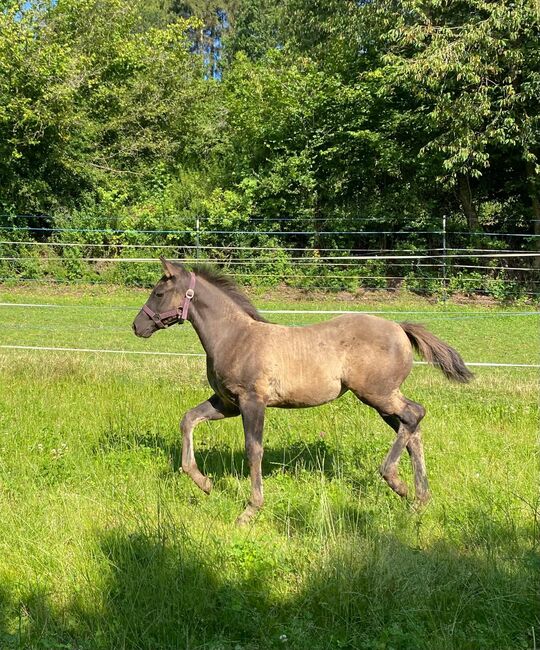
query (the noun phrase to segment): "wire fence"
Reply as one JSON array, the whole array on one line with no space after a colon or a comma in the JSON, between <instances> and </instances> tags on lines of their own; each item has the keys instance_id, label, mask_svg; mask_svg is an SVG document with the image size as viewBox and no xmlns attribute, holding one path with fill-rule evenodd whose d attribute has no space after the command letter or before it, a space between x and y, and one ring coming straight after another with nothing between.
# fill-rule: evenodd
<instances>
[{"instance_id":1,"label":"wire fence","mask_svg":"<svg viewBox=\"0 0 540 650\"><path fill-rule=\"evenodd\" d=\"M395 316L412 315L433 318L447 318L451 319L460 318L495 318L531 316L536 317L540 316L540 311L504 311L492 310L480 313L472 313L468 311L456 311L410 310L394 310L388 309L380 310L358 309L354 310L344 309L317 309L259 309L260 313L264 314L303 315L325 315L362 314ZM27 303L11 301L9 302L0 302L0 308L19 309L58 309L65 310L74 309L108 311L140 311L141 305L109 305L105 307L101 304L73 303Z\"/></svg>"},{"instance_id":2,"label":"wire fence","mask_svg":"<svg viewBox=\"0 0 540 650\"><path fill-rule=\"evenodd\" d=\"M197 231L201 235L228 235L235 236L242 235L257 236L266 235L275 237L300 236L320 236L329 235L333 236L348 235L366 236L371 235L411 236L426 235L443 235L447 231L441 230L250 230L236 229L232 230L214 229L151 229L129 228L125 229L111 228L81 228L30 226L16 226L0 226L0 231L58 233L98 233L132 235L137 234L170 235L190 235ZM521 238L533 239L540 237L540 235L525 233L491 232L481 231L455 231L456 235L479 237Z\"/></svg>"},{"instance_id":3,"label":"wire fence","mask_svg":"<svg viewBox=\"0 0 540 650\"><path fill-rule=\"evenodd\" d=\"M207 262L225 270L245 285L268 287L285 286L306 291L394 291L404 289L421 294L433 294L445 300L451 294L488 295L498 299L525 298L535 301L540 294L540 235L527 232L478 231L449 229L444 216L439 227L390 229L376 219L359 217L348 221L327 218L257 219L227 227L203 217L169 216L170 227L154 224L150 227L134 219L128 226L126 219L91 216L92 227L86 227L80 214L77 222L68 215L26 215L0 215L0 282L91 284L121 284L148 286L153 284L159 271L155 261L160 254L180 263ZM516 214L515 224L524 229L533 223Z\"/></svg>"},{"instance_id":4,"label":"wire fence","mask_svg":"<svg viewBox=\"0 0 540 650\"><path fill-rule=\"evenodd\" d=\"M75 353L94 354L100 356L107 355L174 357L201 359L205 356L190 330L182 330L182 351L157 349L151 350L129 349L128 339L132 338L129 325L133 317L140 309L140 305L106 305L83 302L73 303L21 303L10 301L0 303L0 320L4 332L10 333L11 342L0 343L0 350L17 352L70 354ZM261 309L262 313L270 317L277 317L280 325L297 325L343 314L369 314L382 316L395 320L412 317L418 318L423 322L507 319L540 318L540 311L494 310L479 312L448 310L433 311L428 309L414 310L394 309ZM536 370L540 368L540 363L532 363L504 361L481 361L471 360L466 365L481 368L510 368ZM119 325L103 324L101 315L105 309L108 314L115 313L119 315L112 320ZM52 312L47 317L26 315L24 311ZM81 340L98 343L95 347L69 344ZM127 344L127 348L113 348L106 345L113 342ZM49 342L35 341L42 338L45 332ZM425 365L425 362L417 361L416 365Z\"/></svg>"},{"instance_id":5,"label":"wire fence","mask_svg":"<svg viewBox=\"0 0 540 650\"><path fill-rule=\"evenodd\" d=\"M323 218L257 219L227 227L202 217L171 217L169 222L146 223L92 216L90 224L66 215L54 218L49 215L0 215L0 282L7 288L25 283L37 288L41 283L78 286L119 284L151 287L159 275L159 254L179 263L208 262L232 275L241 284L265 288L288 287L309 294L314 291L407 291L446 299L453 294L486 295L502 300L521 298L527 303L536 304L540 295L540 236L522 231L532 223L517 215L512 232L448 229L444 216L439 227L407 228L399 225L393 230L373 218L356 217L353 222ZM13 352L178 357L201 359L205 356L199 348L183 351L120 349L132 347L122 337L130 330L128 321L141 305L63 304L6 300L0 303L0 319L10 338L2 342L0 350ZM448 310L265 309L261 313L278 318L283 325L295 325L341 314L364 313L394 318L415 317L427 321L462 321L501 318L511 327L520 327L512 319L539 318L540 312L534 309L480 312ZM540 364L478 361L471 361L471 367L538 369ZM106 324L96 322L98 310L117 314L119 321ZM57 312L85 315L74 324ZM34 318L28 314L36 309L47 318ZM12 318L21 310L27 310L21 318ZM91 346L82 346L78 341L85 340Z\"/></svg>"},{"instance_id":6,"label":"wire fence","mask_svg":"<svg viewBox=\"0 0 540 650\"><path fill-rule=\"evenodd\" d=\"M70 303L0 301L0 320L4 332L10 333L11 342L2 342L0 350L16 352L39 353L113 355L132 357L178 357L202 359L206 356L197 345L193 351L195 340L190 330L182 330L183 351L127 349L132 345L127 341L132 337L129 325L133 317L140 309L140 304L125 304L107 305L84 302ZM278 317L278 322L283 325L297 325L343 314L373 314L396 320L413 317L418 318L423 322L510 319L514 320L510 328L520 327L519 321L524 318L534 318L540 320L540 310L491 310L480 312L472 312L468 309L458 310L438 309L427 309L261 309L262 314L272 317ZM473 361L466 361L470 367L501 369L510 368L521 370L539 370L540 363L532 363L504 361ZM96 347L69 345L81 340L99 343ZM103 324L102 314L105 310L109 315L118 314L112 318L113 324ZM127 344L126 348L107 347L113 342ZM47 343L38 341L47 335ZM416 365L425 365L425 362L417 361ZM32 314L40 312L38 316Z\"/></svg>"}]
</instances>

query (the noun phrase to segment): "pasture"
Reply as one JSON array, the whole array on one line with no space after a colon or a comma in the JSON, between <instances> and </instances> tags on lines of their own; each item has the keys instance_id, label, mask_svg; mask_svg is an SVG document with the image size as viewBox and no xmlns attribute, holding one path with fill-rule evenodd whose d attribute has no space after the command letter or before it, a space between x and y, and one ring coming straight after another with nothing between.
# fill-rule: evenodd
<instances>
[{"instance_id":1,"label":"pasture","mask_svg":"<svg viewBox=\"0 0 540 650\"><path fill-rule=\"evenodd\" d=\"M538 370L523 368L472 368L477 378L469 385L450 384L434 367L415 366L403 392L428 408L422 427L433 501L420 513L392 493L377 473L394 435L379 416L349 394L322 408L297 411L267 410L264 468L266 506L252 526L237 529L233 521L250 493L240 420L234 419L200 425L194 435L197 461L214 480L215 489L208 498L181 472L178 422L184 411L209 397L202 358L7 349L11 345L165 352L202 352L190 326L174 327L143 342L131 334L130 324L148 292L123 289L3 288L1 302L48 303L49 307L0 307L0 648L87 650L251 650L281 648L388 650L524 650L538 647L538 469L536 440L538 427ZM414 297L356 302L254 299L262 309L351 309L383 311L388 318L421 322L456 348L468 362L538 363L538 315L523 315L532 308L429 303ZM275 313L266 315L276 322L300 324L331 316ZM402 457L401 472L411 485L408 457Z\"/></svg>"}]
</instances>

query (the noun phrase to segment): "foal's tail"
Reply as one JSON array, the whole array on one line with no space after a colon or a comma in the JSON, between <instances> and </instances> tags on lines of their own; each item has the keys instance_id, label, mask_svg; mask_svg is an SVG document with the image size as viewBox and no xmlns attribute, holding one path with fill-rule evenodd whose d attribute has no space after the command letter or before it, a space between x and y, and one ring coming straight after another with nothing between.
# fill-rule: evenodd
<instances>
[{"instance_id":1,"label":"foal's tail","mask_svg":"<svg viewBox=\"0 0 540 650\"><path fill-rule=\"evenodd\" d=\"M474 376L468 369L459 353L440 339L426 329L423 325L408 322L398 323L405 332L409 339L413 347L423 359L439 368L448 379L463 383L469 382Z\"/></svg>"}]
</instances>

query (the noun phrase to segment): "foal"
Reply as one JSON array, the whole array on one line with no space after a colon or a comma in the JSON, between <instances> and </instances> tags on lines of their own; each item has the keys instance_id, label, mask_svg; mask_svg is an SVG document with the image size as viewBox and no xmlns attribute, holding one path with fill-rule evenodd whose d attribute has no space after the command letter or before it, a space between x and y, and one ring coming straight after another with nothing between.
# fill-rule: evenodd
<instances>
[{"instance_id":1,"label":"foal","mask_svg":"<svg viewBox=\"0 0 540 650\"><path fill-rule=\"evenodd\" d=\"M380 469L381 475L398 495L406 497L408 487L398 476L398 462L405 448L409 453L413 469L416 499L421 503L428 502L429 493L419 424L425 414L424 407L405 397L399 389L412 368L413 348L430 363L438 367L450 379L466 383L473 377L458 353L419 324L396 323L367 314L346 314L321 323L300 327L288 327L267 322L233 282L216 271L199 266L192 272L161 258L164 273L132 325L136 336L147 338L159 329L189 320L197 333L207 355L207 376L214 393L209 399L185 413L180 425L183 436L182 468L204 492L209 493L213 483L198 469L193 450L193 430L198 423L241 415L251 479L251 499L237 523L246 524L263 505L263 494L261 469L265 407L296 408L317 406L332 401L350 390L363 402L374 408L396 433L396 438Z\"/></svg>"}]
</instances>

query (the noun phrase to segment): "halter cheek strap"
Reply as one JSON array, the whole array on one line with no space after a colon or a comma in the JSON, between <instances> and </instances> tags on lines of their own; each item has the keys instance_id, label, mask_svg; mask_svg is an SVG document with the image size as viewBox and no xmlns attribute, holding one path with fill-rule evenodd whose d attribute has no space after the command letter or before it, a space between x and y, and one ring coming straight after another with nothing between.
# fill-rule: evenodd
<instances>
[{"instance_id":1,"label":"halter cheek strap","mask_svg":"<svg viewBox=\"0 0 540 650\"><path fill-rule=\"evenodd\" d=\"M157 313L150 309L146 304L142 306L142 311L152 319L159 329L164 329L176 323L182 324L187 318L191 302L194 296L194 290L196 282L196 277L194 273L190 271L190 283L181 306L175 309L164 312Z\"/></svg>"},{"instance_id":2,"label":"halter cheek strap","mask_svg":"<svg viewBox=\"0 0 540 650\"><path fill-rule=\"evenodd\" d=\"M196 282L196 277L194 273L190 271L190 283L188 288L186 292L182 308L181 318L182 322L186 320L188 315L189 307L194 296L194 290Z\"/></svg>"}]
</instances>

